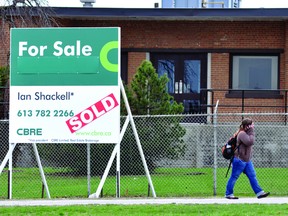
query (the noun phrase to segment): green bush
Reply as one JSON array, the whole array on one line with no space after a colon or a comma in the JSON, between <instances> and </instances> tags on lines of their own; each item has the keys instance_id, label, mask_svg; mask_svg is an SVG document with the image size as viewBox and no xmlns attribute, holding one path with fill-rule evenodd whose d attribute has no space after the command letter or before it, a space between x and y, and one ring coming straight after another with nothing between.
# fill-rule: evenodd
<instances>
[{"instance_id":1,"label":"green bush","mask_svg":"<svg viewBox=\"0 0 288 216\"><path fill-rule=\"evenodd\" d=\"M0 86L6 86L7 82L9 78L9 67L7 66L3 66L5 67L0 67Z\"/></svg>"},{"instance_id":2,"label":"green bush","mask_svg":"<svg viewBox=\"0 0 288 216\"><path fill-rule=\"evenodd\" d=\"M182 104L178 104L168 92L166 87L169 80L166 75L159 77L155 69L150 61L145 60L141 64L133 78L130 86L125 87L126 94L130 105L131 111L133 115L151 115L151 117L140 118L134 119L141 142L148 168L152 173L156 166L156 161L162 158L169 158L176 159L184 153L186 147L182 138L185 134L185 129L180 125L181 117L166 118L156 117L154 115L160 115L179 114L183 113L184 108ZM121 144L121 158L122 156L121 165L123 167L132 167L124 170L124 174L143 174L144 172L143 166L136 143L132 129L126 131L123 142ZM121 109L123 115L127 114L126 109ZM123 102L122 103L122 107L124 107ZM121 172L123 175L123 170Z\"/></svg>"}]
</instances>

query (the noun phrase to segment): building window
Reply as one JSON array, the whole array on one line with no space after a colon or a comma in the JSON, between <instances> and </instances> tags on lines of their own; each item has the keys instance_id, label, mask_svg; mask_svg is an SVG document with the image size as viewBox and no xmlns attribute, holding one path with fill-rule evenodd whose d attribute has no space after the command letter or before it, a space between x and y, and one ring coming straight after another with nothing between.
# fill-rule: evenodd
<instances>
[{"instance_id":1,"label":"building window","mask_svg":"<svg viewBox=\"0 0 288 216\"><path fill-rule=\"evenodd\" d=\"M278 56L233 56L232 79L232 89L236 89L263 90L278 90Z\"/></svg>"},{"instance_id":2,"label":"building window","mask_svg":"<svg viewBox=\"0 0 288 216\"><path fill-rule=\"evenodd\" d=\"M175 84L174 86L175 78L175 62L174 60L164 59L159 59L158 62L158 66L157 71L159 76L164 76L162 75L166 74L169 80L169 82L167 84L168 93L171 94L171 93L174 94L175 92L175 88L174 90Z\"/></svg>"},{"instance_id":3,"label":"building window","mask_svg":"<svg viewBox=\"0 0 288 216\"><path fill-rule=\"evenodd\" d=\"M166 74L169 80L167 84L167 89L169 94L173 97L175 101L179 103L183 103L184 107L184 113L202 113L206 112L207 108L207 98L206 93L200 91L201 88L206 89L207 87L207 53L183 53L179 52L161 53L153 52L155 53L151 53L151 60L159 76Z\"/></svg>"}]
</instances>

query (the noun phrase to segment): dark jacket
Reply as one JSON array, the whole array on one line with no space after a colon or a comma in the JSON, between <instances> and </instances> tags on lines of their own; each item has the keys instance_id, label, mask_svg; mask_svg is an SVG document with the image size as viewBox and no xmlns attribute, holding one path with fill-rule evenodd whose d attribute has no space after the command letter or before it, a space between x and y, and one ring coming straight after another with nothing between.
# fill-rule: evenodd
<instances>
[{"instance_id":1,"label":"dark jacket","mask_svg":"<svg viewBox=\"0 0 288 216\"><path fill-rule=\"evenodd\" d=\"M252 147L254 144L255 137L254 128L251 128L246 131L240 131L237 137L237 146L240 145L236 152L235 151L235 156L242 160L246 162L250 161L252 158L253 149Z\"/></svg>"}]
</instances>

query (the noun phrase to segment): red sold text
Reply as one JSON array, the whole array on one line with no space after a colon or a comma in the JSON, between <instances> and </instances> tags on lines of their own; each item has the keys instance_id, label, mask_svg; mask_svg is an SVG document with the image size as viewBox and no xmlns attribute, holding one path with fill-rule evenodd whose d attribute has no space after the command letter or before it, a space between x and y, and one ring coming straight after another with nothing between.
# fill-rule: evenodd
<instances>
[{"instance_id":1,"label":"red sold text","mask_svg":"<svg viewBox=\"0 0 288 216\"><path fill-rule=\"evenodd\" d=\"M107 96L89 107L77 114L73 117L66 121L66 123L71 132L72 133L73 133L78 130L95 120L101 116L112 110L114 108L118 106L119 104L116 99L112 92L111 94Z\"/></svg>"}]
</instances>

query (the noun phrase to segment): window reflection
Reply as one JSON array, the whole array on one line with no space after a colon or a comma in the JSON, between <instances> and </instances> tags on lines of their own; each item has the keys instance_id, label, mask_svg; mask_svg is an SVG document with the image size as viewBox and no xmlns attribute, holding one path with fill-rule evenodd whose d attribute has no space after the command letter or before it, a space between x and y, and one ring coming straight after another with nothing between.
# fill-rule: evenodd
<instances>
[{"instance_id":1,"label":"window reflection","mask_svg":"<svg viewBox=\"0 0 288 216\"><path fill-rule=\"evenodd\" d=\"M157 71L159 76L163 76L165 74L167 75L169 80L167 84L168 93L174 93L174 89L175 73L175 64L174 60L158 60L158 69Z\"/></svg>"},{"instance_id":2,"label":"window reflection","mask_svg":"<svg viewBox=\"0 0 288 216\"><path fill-rule=\"evenodd\" d=\"M200 60L185 60L184 63L184 93L192 93L190 92L196 93L200 93L200 68L201 64Z\"/></svg>"}]
</instances>

